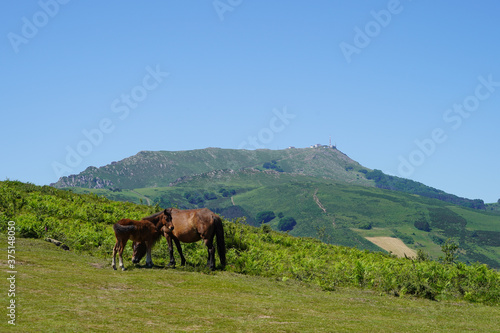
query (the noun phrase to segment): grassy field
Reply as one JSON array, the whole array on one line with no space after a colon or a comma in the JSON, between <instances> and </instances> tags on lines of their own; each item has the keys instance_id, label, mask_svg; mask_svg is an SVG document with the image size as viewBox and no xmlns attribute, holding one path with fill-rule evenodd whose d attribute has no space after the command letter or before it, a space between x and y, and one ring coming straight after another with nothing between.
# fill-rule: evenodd
<instances>
[{"instance_id":1,"label":"grassy field","mask_svg":"<svg viewBox=\"0 0 500 333\"><path fill-rule=\"evenodd\" d=\"M446 261L431 261L422 256L414 260L348 247L330 245L313 238L301 238L274 231L266 223L258 228L246 224L244 220L223 220L227 262L225 271L210 272L205 268L207 252L202 242L181 245L187 260L187 268L166 269L168 250L164 239L154 247L153 256L157 269L140 269L132 265L130 244L124 252L126 272L115 272L110 267L111 250L115 242L112 226L117 220L126 217L137 219L157 211L158 207L113 201L94 195L81 195L44 186L7 181L0 183L0 232L4 235L12 232L15 223L16 243L16 303L19 322L26 321L26 331L38 331L40 327L48 327L47 331L66 331L88 326L92 330L111 330L123 325L128 329L148 325L157 330L166 322L172 330L267 331L291 330L336 331L340 330L373 331L372 326L394 331L397 325L403 325L403 331L413 331L419 326L433 330L442 318L435 313L442 312L447 316L462 309L497 309L500 302L500 273L480 264L467 265L450 259ZM490 320L499 318L494 310L492 318L465 312L463 324L450 321L451 328L468 327L468 322L476 318L487 328ZM5 252L0 265L8 277L7 255L8 239L2 235L0 246ZM55 238L70 247L69 253L42 240L48 238ZM5 279L5 293L0 296L7 312L9 281ZM386 324L383 318L397 318ZM423 319L414 315L420 312L425 314ZM404 324L401 313L408 317Z\"/></svg>"},{"instance_id":2,"label":"grassy field","mask_svg":"<svg viewBox=\"0 0 500 333\"><path fill-rule=\"evenodd\" d=\"M50 243L39 240L17 238L16 246L16 328L9 326L5 314L0 324L0 331L39 332L68 332L85 331L102 332L117 331L180 332L193 331L198 332L462 332L467 331L500 332L500 307L468 303L460 301L432 301L407 297L396 297L356 288L337 288L334 292L323 291L317 286L294 281L243 275L229 272L194 272L187 269L168 269L161 267L150 269L134 267L127 257L127 272L113 271L110 266L110 260L63 250ZM8 285L4 277L3 287L6 292L0 293L0 304L6 313ZM0 234L1 253L6 253L7 237ZM1 265L3 277L7 276L6 255L2 255Z\"/></svg>"}]
</instances>

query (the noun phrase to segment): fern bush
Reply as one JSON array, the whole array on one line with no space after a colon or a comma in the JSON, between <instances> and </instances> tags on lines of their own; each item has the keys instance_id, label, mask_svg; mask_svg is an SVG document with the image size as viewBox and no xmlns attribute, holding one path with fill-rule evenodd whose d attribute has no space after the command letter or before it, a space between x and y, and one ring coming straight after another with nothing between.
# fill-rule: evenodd
<instances>
[{"instance_id":1,"label":"fern bush","mask_svg":"<svg viewBox=\"0 0 500 333\"><path fill-rule=\"evenodd\" d=\"M293 237L285 233L275 232L267 224L257 228L246 225L244 218L233 221L223 220L228 263L226 270L241 274L247 274L268 277L283 281L290 279L316 284L325 290L331 291L341 287L353 287L369 289L398 296L407 295L435 300L448 299L500 305L500 273L481 264L468 265L450 260L445 262L431 261L423 252L414 260L399 258L383 253L325 244L317 239ZM138 219L156 212L161 208L113 201L92 195L77 195L70 192L18 182L0 182L0 231L5 233L8 220L15 220L19 237L42 238L55 238L67 244L71 250L90 253L97 256L110 257L115 240L111 225L121 218ZM187 269L204 270L207 258L207 250L202 242L182 244L187 263ZM165 241L160 241L153 250L155 264L168 264L168 247ZM126 260L130 260L132 251L129 244L124 253Z\"/></svg>"}]
</instances>

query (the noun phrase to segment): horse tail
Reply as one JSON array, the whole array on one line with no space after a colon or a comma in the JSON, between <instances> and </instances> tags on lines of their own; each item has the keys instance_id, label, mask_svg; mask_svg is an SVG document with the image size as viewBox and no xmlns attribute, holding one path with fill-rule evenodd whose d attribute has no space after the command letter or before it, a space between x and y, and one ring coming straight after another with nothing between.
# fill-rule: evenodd
<instances>
[{"instance_id":1,"label":"horse tail","mask_svg":"<svg viewBox=\"0 0 500 333\"><path fill-rule=\"evenodd\" d=\"M113 228L115 232L115 234L129 233L135 230L136 230L136 226L132 225L128 225L124 226L118 223L113 224Z\"/></svg>"},{"instance_id":2,"label":"horse tail","mask_svg":"<svg viewBox=\"0 0 500 333\"><path fill-rule=\"evenodd\" d=\"M217 215L214 214L214 218L213 216L216 236L217 250L223 269L226 265L226 251L224 235L223 224L221 218Z\"/></svg>"}]
</instances>

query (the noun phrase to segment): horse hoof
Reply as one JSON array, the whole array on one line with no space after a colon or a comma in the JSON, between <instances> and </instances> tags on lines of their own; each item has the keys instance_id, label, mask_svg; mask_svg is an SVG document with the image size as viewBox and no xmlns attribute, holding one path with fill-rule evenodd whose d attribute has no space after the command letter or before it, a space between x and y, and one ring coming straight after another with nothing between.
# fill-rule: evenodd
<instances>
[{"instance_id":1,"label":"horse hoof","mask_svg":"<svg viewBox=\"0 0 500 333\"><path fill-rule=\"evenodd\" d=\"M117 270L116 266L113 266L113 269L116 270Z\"/></svg>"},{"instance_id":2,"label":"horse hoof","mask_svg":"<svg viewBox=\"0 0 500 333\"><path fill-rule=\"evenodd\" d=\"M124 271L127 269L124 267L121 268L123 272Z\"/></svg>"}]
</instances>

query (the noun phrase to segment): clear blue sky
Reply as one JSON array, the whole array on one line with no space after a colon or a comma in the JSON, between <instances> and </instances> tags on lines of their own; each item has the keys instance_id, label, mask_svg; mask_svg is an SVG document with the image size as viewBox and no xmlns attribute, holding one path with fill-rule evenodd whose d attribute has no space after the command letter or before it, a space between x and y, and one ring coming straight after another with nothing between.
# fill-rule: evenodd
<instances>
[{"instance_id":1,"label":"clear blue sky","mask_svg":"<svg viewBox=\"0 0 500 333\"><path fill-rule=\"evenodd\" d=\"M422 0L380 1L283 1L279 3L261 0L147 1L40 1L7 1L0 12L0 80L2 124L0 134L0 179L20 180L42 185L57 181L59 176L79 173L89 166L102 166L133 155L142 150L187 150L209 147L282 149L289 146L306 147L317 143L328 144L329 135L339 149L364 166L418 181L460 196L494 202L500 198L499 152L500 132L500 44L498 40L500 3L496 1L431 2Z\"/></svg>"}]
</instances>

